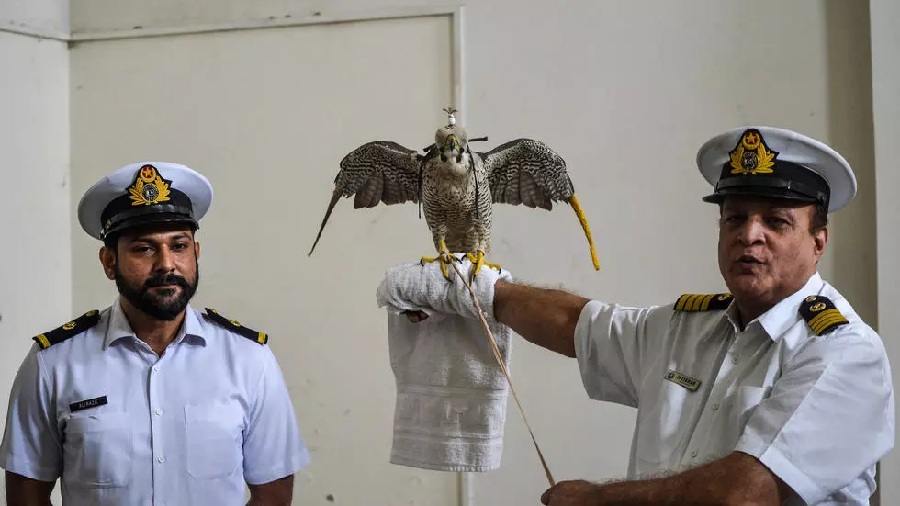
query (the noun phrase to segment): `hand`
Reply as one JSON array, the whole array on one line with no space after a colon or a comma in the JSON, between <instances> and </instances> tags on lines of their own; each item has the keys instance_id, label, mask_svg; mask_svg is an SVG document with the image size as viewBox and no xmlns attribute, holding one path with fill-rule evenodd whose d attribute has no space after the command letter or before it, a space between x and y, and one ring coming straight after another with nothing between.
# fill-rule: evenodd
<instances>
[{"instance_id":1,"label":"hand","mask_svg":"<svg viewBox=\"0 0 900 506\"><path fill-rule=\"evenodd\" d=\"M542 504L549 506L596 506L599 495L600 486L596 484L583 480L573 480L560 482L543 493L541 500Z\"/></svg>"},{"instance_id":2,"label":"hand","mask_svg":"<svg viewBox=\"0 0 900 506\"><path fill-rule=\"evenodd\" d=\"M405 310L401 312L410 322L417 323L423 321L429 317L429 315L423 311L417 310Z\"/></svg>"},{"instance_id":3,"label":"hand","mask_svg":"<svg viewBox=\"0 0 900 506\"><path fill-rule=\"evenodd\" d=\"M425 311L459 315L469 318L478 318L478 314L464 281L455 275L448 281L441 272L438 264L400 264L388 269L377 291L378 307L388 305L403 313L412 321L421 321L428 317ZM493 306L494 284L500 279L511 280L511 275L505 270L501 273L493 269L482 269L472 282L472 288L486 317L493 318ZM463 256L460 268L464 274L469 267L470 260Z\"/></svg>"}]
</instances>

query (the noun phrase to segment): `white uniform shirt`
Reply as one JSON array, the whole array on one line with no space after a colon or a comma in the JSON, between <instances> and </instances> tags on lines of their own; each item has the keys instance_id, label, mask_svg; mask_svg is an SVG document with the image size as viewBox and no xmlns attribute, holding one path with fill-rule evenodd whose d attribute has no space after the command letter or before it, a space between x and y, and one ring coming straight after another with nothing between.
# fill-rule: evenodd
<instances>
[{"instance_id":1,"label":"white uniform shirt","mask_svg":"<svg viewBox=\"0 0 900 506\"><path fill-rule=\"evenodd\" d=\"M37 480L54 481L61 476L63 504L67 506L118 506L244 505L245 483L260 484L291 475L309 463L309 458L279 366L269 348L211 322L188 306L182 330L160 358L134 335L118 301L102 312L99 323L85 332L43 350L35 345L24 361L12 387L6 430L0 450L0 468ZM80 409L72 404L105 397L94 407Z\"/></svg>"},{"instance_id":2,"label":"white uniform shirt","mask_svg":"<svg viewBox=\"0 0 900 506\"><path fill-rule=\"evenodd\" d=\"M817 273L799 290L739 331L734 302L727 309L696 312L675 311L674 305L635 309L591 300L582 311L576 330L576 354L584 386L590 397L638 408L628 474L632 478L695 467L738 450L756 457L798 493L787 505L867 505L875 487L875 462L894 446L894 408L890 367L880 337L860 319L848 302ZM802 302L809 295L827 296L850 323L819 336L814 333L798 311ZM665 378L671 371L678 375L673 382Z\"/></svg>"}]
</instances>

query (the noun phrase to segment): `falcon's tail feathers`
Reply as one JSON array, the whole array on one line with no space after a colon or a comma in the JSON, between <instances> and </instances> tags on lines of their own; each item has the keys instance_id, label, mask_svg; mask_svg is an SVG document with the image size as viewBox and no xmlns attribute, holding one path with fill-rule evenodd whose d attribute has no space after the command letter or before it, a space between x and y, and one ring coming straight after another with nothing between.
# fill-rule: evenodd
<instances>
[{"instance_id":1,"label":"falcon's tail feathers","mask_svg":"<svg viewBox=\"0 0 900 506\"><path fill-rule=\"evenodd\" d=\"M311 256L315 248L321 237L324 228L334 208L338 201L341 197L341 193L340 189L336 187L334 191L330 202L327 209L316 238L307 256Z\"/></svg>"},{"instance_id":2,"label":"falcon's tail feathers","mask_svg":"<svg viewBox=\"0 0 900 506\"><path fill-rule=\"evenodd\" d=\"M419 219L422 220L422 200L423 184L424 162L420 162L419 169L417 184L417 189L418 209Z\"/></svg>"},{"instance_id":3,"label":"falcon's tail feathers","mask_svg":"<svg viewBox=\"0 0 900 506\"><path fill-rule=\"evenodd\" d=\"M477 220L480 216L480 205L479 186L478 175L475 169L475 162L472 154L467 143L466 150L469 156L470 171L475 179L475 216Z\"/></svg>"},{"instance_id":4,"label":"falcon's tail feathers","mask_svg":"<svg viewBox=\"0 0 900 506\"><path fill-rule=\"evenodd\" d=\"M594 266L595 270L600 270L600 266L597 257L588 222L576 196L573 193L572 196L568 198L568 202L572 207L583 229L589 244L592 262Z\"/></svg>"}]
</instances>

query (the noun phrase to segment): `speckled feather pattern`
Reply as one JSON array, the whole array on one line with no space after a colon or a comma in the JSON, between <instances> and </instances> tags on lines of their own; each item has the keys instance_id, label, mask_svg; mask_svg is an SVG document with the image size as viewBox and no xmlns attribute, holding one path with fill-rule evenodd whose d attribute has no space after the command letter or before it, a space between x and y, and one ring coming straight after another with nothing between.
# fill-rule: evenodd
<instances>
[{"instance_id":1,"label":"speckled feather pattern","mask_svg":"<svg viewBox=\"0 0 900 506\"><path fill-rule=\"evenodd\" d=\"M489 181L493 202L514 205L522 205L533 208L538 207L551 210L553 201L565 201L574 194L574 187L567 173L565 161L544 143L529 139L517 139L500 145L488 152L479 154L484 160L485 170L489 176Z\"/></svg>"},{"instance_id":2,"label":"speckled feather pattern","mask_svg":"<svg viewBox=\"0 0 900 506\"><path fill-rule=\"evenodd\" d=\"M447 249L454 253L476 252L480 250L486 253L490 250L490 235L492 220L490 191L483 165L479 159L475 158L474 170L467 170L461 175L457 175L449 168L456 163L455 158L443 163L439 157L434 157L426 163L423 176L423 211L429 228L432 232L435 248L440 252L440 240L444 239ZM468 154L463 154L461 162L463 168L470 167ZM476 217L476 178L480 187L478 193L478 213Z\"/></svg>"},{"instance_id":3,"label":"speckled feather pattern","mask_svg":"<svg viewBox=\"0 0 900 506\"><path fill-rule=\"evenodd\" d=\"M455 157L443 162L436 152L424 156L393 141L375 141L366 143L345 156L340 165L341 169L335 179L334 193L322 224L322 229L340 197L354 197L354 208L370 208L382 203L389 205L418 201L418 175L423 163L422 206L427 225L432 232L435 249L439 252L441 239L452 253L489 251L492 222L491 204L499 203L552 210L552 202L566 200L575 193L563 159L546 145L538 141L523 138L507 142L487 152L464 152L458 167ZM478 207L476 216L476 177L478 184Z\"/></svg>"},{"instance_id":4,"label":"speckled feather pattern","mask_svg":"<svg viewBox=\"0 0 900 506\"><path fill-rule=\"evenodd\" d=\"M391 141L372 141L361 146L345 156L340 165L341 169L335 179L335 188L344 197L354 196L354 208L374 207L383 202L388 205L403 203L409 201L418 202L417 185L419 166L416 152Z\"/></svg>"}]
</instances>

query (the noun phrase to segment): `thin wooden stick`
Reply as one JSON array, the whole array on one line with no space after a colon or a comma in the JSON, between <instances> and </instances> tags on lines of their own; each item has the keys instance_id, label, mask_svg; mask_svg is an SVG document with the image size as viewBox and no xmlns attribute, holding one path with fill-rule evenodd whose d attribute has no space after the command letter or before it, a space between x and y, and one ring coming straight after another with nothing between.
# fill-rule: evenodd
<instances>
[{"instance_id":1,"label":"thin wooden stick","mask_svg":"<svg viewBox=\"0 0 900 506\"><path fill-rule=\"evenodd\" d=\"M511 391L530 434L533 443L545 472L546 477L551 488L556 484L545 458L536 440L534 433L526 416L525 412L513 386L511 378L503 361L501 353L485 318L484 313L471 286L466 280L459 269L454 262L450 262L462 282L466 287L476 307L481 323L489 338L493 353L507 380Z\"/></svg>"}]
</instances>

